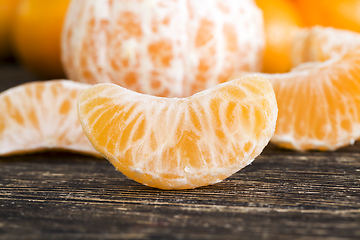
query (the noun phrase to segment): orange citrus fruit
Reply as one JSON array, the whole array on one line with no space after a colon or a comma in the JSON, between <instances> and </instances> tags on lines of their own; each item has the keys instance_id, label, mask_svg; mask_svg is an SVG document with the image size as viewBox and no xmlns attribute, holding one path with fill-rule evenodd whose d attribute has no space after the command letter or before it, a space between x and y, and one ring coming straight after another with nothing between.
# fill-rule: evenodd
<instances>
[{"instance_id":1,"label":"orange citrus fruit","mask_svg":"<svg viewBox=\"0 0 360 240\"><path fill-rule=\"evenodd\" d=\"M252 0L215 0L211 1L205 0L190 1L184 0L173 1L165 0L152 1L140 0L117 0L109 1L87 0L75 0L70 4L62 36L62 57L64 68L70 79L82 82L93 83L107 82L115 83L134 91L153 95L171 97L185 97L227 80L233 75L245 70L250 71L259 71L261 67L264 44L263 21L261 13Z\"/></svg>"},{"instance_id":2,"label":"orange citrus fruit","mask_svg":"<svg viewBox=\"0 0 360 240\"><path fill-rule=\"evenodd\" d=\"M12 47L11 44L11 28L12 26L18 0L1 0L0 3L0 58L2 58L10 56Z\"/></svg>"},{"instance_id":3,"label":"orange citrus fruit","mask_svg":"<svg viewBox=\"0 0 360 240\"><path fill-rule=\"evenodd\" d=\"M131 179L149 186L164 189L187 189L216 183L224 179L252 162L255 157L259 155L270 139L275 129L277 114L277 105L273 89L269 81L262 77L254 75L231 81L210 88L187 98L164 98L140 94L111 83L98 84L84 91L78 101L78 109L81 123L86 134L93 146L119 170Z\"/></svg>"},{"instance_id":4,"label":"orange citrus fruit","mask_svg":"<svg viewBox=\"0 0 360 240\"><path fill-rule=\"evenodd\" d=\"M277 97L279 112L276 130L271 141L283 147L301 150L309 150L313 149L324 150L333 150L352 143L360 137L360 34L353 32L328 28L317 27L304 30L295 39L293 49L293 62L296 67L289 73L277 74L268 74L264 76L270 79Z\"/></svg>"},{"instance_id":5,"label":"orange citrus fruit","mask_svg":"<svg viewBox=\"0 0 360 240\"><path fill-rule=\"evenodd\" d=\"M25 153L49 149L62 149L101 156L92 146L86 137L79 122L76 106L76 101L81 92L90 86L88 85L64 80L49 81L28 83L9 89L0 94L0 156L21 153Z\"/></svg>"},{"instance_id":6,"label":"orange citrus fruit","mask_svg":"<svg viewBox=\"0 0 360 240\"><path fill-rule=\"evenodd\" d=\"M311 26L316 25L327 26L344 29L360 32L360 17L359 13L360 5L360 0L318 0L314 1L308 0L296 0L296 4L297 4L307 25Z\"/></svg>"},{"instance_id":7,"label":"orange citrus fruit","mask_svg":"<svg viewBox=\"0 0 360 240\"><path fill-rule=\"evenodd\" d=\"M262 9L264 17L266 38L266 45L265 50L263 72L272 73L281 73L288 72L291 68L291 49L292 39L299 28L303 26L303 21L301 16L294 3L288 0L256 0L257 5Z\"/></svg>"},{"instance_id":8,"label":"orange citrus fruit","mask_svg":"<svg viewBox=\"0 0 360 240\"><path fill-rule=\"evenodd\" d=\"M20 61L31 71L41 78L48 79L63 78L64 74L60 57L60 37L65 14L70 0L21 0L18 5L13 27L13 38L15 51Z\"/></svg>"}]
</instances>

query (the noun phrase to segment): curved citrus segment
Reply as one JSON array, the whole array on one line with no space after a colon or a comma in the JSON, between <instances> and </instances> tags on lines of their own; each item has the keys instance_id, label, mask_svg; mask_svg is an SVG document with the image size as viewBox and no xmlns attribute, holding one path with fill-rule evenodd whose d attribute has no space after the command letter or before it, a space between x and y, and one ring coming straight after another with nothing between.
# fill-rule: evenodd
<instances>
[{"instance_id":1,"label":"curved citrus segment","mask_svg":"<svg viewBox=\"0 0 360 240\"><path fill-rule=\"evenodd\" d=\"M271 80L278 101L279 113L277 125L272 141L284 147L300 150L318 149L323 150L333 150L352 143L360 137L360 35L349 31L336 30L331 28L315 28L305 30L295 39L293 50L293 62L296 66L291 72L283 74L263 75Z\"/></svg>"},{"instance_id":2,"label":"curved citrus segment","mask_svg":"<svg viewBox=\"0 0 360 240\"><path fill-rule=\"evenodd\" d=\"M64 68L70 79L88 83L97 83L104 82L115 83L134 91L158 96L173 97L186 97L222 82L227 81L230 77L243 71L259 71L261 67L265 39L264 38L263 21L261 12L256 6L253 0L211 0L198 0L194 1L182 0L173 1L165 0L150 1L142 0L131 1L125 0L102 1L96 0L72 0L68 11L62 34L62 60Z\"/></svg>"},{"instance_id":3,"label":"curved citrus segment","mask_svg":"<svg viewBox=\"0 0 360 240\"><path fill-rule=\"evenodd\" d=\"M80 121L87 136L95 148L107 158L114 166L128 177L134 180L149 186L165 189L182 189L193 188L219 182L252 162L267 144L274 131L277 114L277 107L274 93L269 81L259 76L249 76L216 86L187 98L163 98L140 94L110 83L96 85L86 90L79 98L78 106Z\"/></svg>"},{"instance_id":4,"label":"curved citrus segment","mask_svg":"<svg viewBox=\"0 0 360 240\"><path fill-rule=\"evenodd\" d=\"M53 81L28 83L6 90L0 94L0 155L5 155L30 152L55 148L56 149L62 149L101 156L91 145L82 130L78 117L76 106L76 101L81 92L90 86L90 85L63 80L55 80Z\"/></svg>"}]
</instances>

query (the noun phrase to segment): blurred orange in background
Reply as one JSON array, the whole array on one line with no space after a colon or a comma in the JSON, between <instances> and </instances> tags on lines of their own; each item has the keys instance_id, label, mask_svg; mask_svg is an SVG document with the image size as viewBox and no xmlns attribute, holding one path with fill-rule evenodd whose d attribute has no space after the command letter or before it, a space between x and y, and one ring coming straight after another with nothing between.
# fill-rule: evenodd
<instances>
[{"instance_id":1,"label":"blurred orange in background","mask_svg":"<svg viewBox=\"0 0 360 240\"><path fill-rule=\"evenodd\" d=\"M328 26L360 32L360 0L292 0L295 2L305 21L306 25L310 26L317 25Z\"/></svg>"},{"instance_id":2,"label":"blurred orange in background","mask_svg":"<svg viewBox=\"0 0 360 240\"><path fill-rule=\"evenodd\" d=\"M0 58L8 57L11 53L11 45L13 45L18 58L26 67L40 78L46 79L59 78L65 77L60 59L60 38L62 26L68 5L71 0L0 0ZM265 51L263 72L272 73L280 73L289 71L291 67L290 54L291 39L299 27L319 25L326 26L330 26L360 32L360 0L255 0L258 5L263 11L267 43ZM11 30L13 34L11 39Z\"/></svg>"},{"instance_id":3,"label":"blurred orange in background","mask_svg":"<svg viewBox=\"0 0 360 240\"><path fill-rule=\"evenodd\" d=\"M60 59L60 37L65 14L70 0L21 0L18 4L13 27L13 43L16 54L21 63L40 78L45 79L50 79L63 78L65 77Z\"/></svg>"},{"instance_id":4,"label":"blurred orange in background","mask_svg":"<svg viewBox=\"0 0 360 240\"><path fill-rule=\"evenodd\" d=\"M290 55L292 38L297 30L304 25L302 18L295 4L290 0L256 0L257 5L263 10L265 24L266 40L266 47L265 51L263 71L269 73L277 73L288 72L291 67Z\"/></svg>"},{"instance_id":5,"label":"blurred orange in background","mask_svg":"<svg viewBox=\"0 0 360 240\"><path fill-rule=\"evenodd\" d=\"M13 20L18 0L1 0L0 3L0 59L7 57L11 55L11 36L10 38Z\"/></svg>"}]
</instances>

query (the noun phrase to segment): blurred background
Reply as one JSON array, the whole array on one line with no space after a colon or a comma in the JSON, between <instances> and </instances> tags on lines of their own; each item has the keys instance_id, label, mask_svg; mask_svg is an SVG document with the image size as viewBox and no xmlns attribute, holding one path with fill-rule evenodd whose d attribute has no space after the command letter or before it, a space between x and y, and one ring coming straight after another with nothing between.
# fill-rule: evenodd
<instances>
[{"instance_id":1,"label":"blurred background","mask_svg":"<svg viewBox=\"0 0 360 240\"><path fill-rule=\"evenodd\" d=\"M61 30L67 8L71 0L0 0L0 69L1 91L24 82L46 79L60 79L65 77L60 59L60 40Z\"/></svg>"},{"instance_id":2,"label":"blurred background","mask_svg":"<svg viewBox=\"0 0 360 240\"><path fill-rule=\"evenodd\" d=\"M66 78L60 59L60 39L62 24L64 20L67 8L71 0L0 0L0 65L2 72L0 78L4 78L6 69L20 65L25 69L15 73L11 70L11 74L25 74L28 80L53 79ZM262 9L264 17L266 37L266 44L263 67L263 72L274 73L288 72L291 67L289 54L292 36L300 29L304 27L319 25L351 30L352 31L360 31L360 0L256 0L257 5Z\"/></svg>"}]
</instances>

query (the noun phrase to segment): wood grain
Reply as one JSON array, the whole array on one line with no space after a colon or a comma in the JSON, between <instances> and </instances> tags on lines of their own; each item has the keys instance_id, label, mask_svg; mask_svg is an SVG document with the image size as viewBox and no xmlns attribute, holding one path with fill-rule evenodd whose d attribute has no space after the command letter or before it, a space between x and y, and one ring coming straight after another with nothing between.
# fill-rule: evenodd
<instances>
[{"instance_id":1,"label":"wood grain","mask_svg":"<svg viewBox=\"0 0 360 240\"><path fill-rule=\"evenodd\" d=\"M163 191L144 186L127 179L105 160L92 157L61 152L50 152L0 158L0 239L246 239L307 239L312 240L339 239L360 239L360 143L332 152L312 152L302 153L284 150L271 145L252 164L219 184L186 191ZM34 80L23 69L13 64L0 66L0 86L3 91L10 86L4 82L17 83Z\"/></svg>"}]
</instances>

